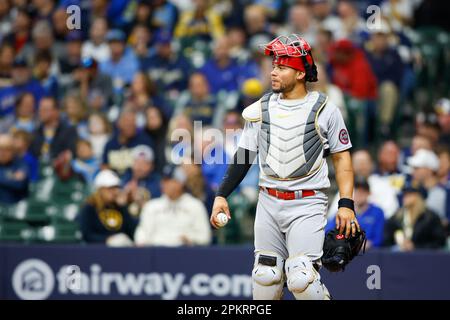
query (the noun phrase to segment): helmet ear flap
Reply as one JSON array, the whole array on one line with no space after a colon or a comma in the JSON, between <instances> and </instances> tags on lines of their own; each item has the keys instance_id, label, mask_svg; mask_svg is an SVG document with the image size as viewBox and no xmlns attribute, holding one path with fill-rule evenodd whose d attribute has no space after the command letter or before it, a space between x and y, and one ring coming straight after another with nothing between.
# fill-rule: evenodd
<instances>
[{"instance_id":1,"label":"helmet ear flap","mask_svg":"<svg viewBox=\"0 0 450 320\"><path fill-rule=\"evenodd\" d=\"M305 68L306 75L305 80L311 82L316 82L318 81L317 76L317 68L312 57L312 52L311 54L310 50L306 56L302 56L302 60Z\"/></svg>"}]
</instances>

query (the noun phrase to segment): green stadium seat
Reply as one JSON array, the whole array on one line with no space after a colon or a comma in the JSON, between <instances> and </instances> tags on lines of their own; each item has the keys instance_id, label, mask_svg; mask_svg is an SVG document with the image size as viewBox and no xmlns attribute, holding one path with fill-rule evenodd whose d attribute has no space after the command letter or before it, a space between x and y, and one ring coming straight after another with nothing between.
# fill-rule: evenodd
<instances>
[{"instance_id":1,"label":"green stadium seat","mask_svg":"<svg viewBox=\"0 0 450 320\"><path fill-rule=\"evenodd\" d=\"M10 207L7 213L7 218L9 219L23 221L27 222L32 223L44 224L49 222L49 216L48 212L52 209L48 202L38 201L33 199L29 199L20 201L17 205Z\"/></svg>"},{"instance_id":2,"label":"green stadium seat","mask_svg":"<svg viewBox=\"0 0 450 320\"><path fill-rule=\"evenodd\" d=\"M18 221L2 220L0 223L0 242L32 242L35 236L34 230L25 222L23 221Z\"/></svg>"},{"instance_id":3,"label":"green stadium seat","mask_svg":"<svg viewBox=\"0 0 450 320\"><path fill-rule=\"evenodd\" d=\"M82 237L81 233L78 223L59 220L59 221L54 220L52 224L38 228L37 227L36 233L36 237L35 241L42 243L76 243L81 241Z\"/></svg>"}]
</instances>

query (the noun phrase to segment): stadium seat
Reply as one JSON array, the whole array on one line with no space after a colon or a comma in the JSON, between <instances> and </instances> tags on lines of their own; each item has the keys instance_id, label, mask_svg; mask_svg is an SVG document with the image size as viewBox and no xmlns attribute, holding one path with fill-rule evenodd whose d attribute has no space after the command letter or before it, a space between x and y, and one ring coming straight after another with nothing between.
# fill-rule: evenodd
<instances>
[{"instance_id":1,"label":"stadium seat","mask_svg":"<svg viewBox=\"0 0 450 320\"><path fill-rule=\"evenodd\" d=\"M73 222L59 220L55 220L50 224L36 229L36 237L35 241L42 243L75 243L80 242L82 237L81 232L77 223Z\"/></svg>"},{"instance_id":2,"label":"stadium seat","mask_svg":"<svg viewBox=\"0 0 450 320\"><path fill-rule=\"evenodd\" d=\"M26 222L20 221L4 220L0 222L0 242L30 242L34 240L35 235L34 231Z\"/></svg>"}]
</instances>

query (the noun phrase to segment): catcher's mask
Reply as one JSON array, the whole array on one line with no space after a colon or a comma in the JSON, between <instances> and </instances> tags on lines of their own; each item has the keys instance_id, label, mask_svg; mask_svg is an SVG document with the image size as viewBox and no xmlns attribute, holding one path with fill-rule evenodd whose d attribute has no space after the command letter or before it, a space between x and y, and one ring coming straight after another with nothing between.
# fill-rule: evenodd
<instances>
[{"instance_id":1,"label":"catcher's mask","mask_svg":"<svg viewBox=\"0 0 450 320\"><path fill-rule=\"evenodd\" d=\"M292 34L288 36L279 36L268 43L261 45L264 51L264 55L273 56L273 64L275 64L287 66L305 73L305 80L311 82L317 82L317 69L312 56L310 45L302 38L296 34Z\"/></svg>"}]
</instances>

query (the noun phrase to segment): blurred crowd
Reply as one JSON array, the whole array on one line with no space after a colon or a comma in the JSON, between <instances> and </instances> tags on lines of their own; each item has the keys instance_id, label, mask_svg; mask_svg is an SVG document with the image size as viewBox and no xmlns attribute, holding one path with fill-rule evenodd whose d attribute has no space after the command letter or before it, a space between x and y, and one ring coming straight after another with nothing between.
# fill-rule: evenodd
<instances>
[{"instance_id":1,"label":"blurred crowd","mask_svg":"<svg viewBox=\"0 0 450 320\"><path fill-rule=\"evenodd\" d=\"M263 55L260 46L279 35L297 33L311 44L320 79L309 88L325 92L342 111L352 138L356 209L361 226L366 230L371 247L387 246L397 250L446 247L449 233L450 205L450 25L444 1L420 0L146 0L1 0L0 8L0 241L105 243L112 246L143 245L179 246L251 242L254 208L258 194L258 165L254 166L229 201L234 217L227 227L213 233L208 221L215 192L226 170L226 160L231 158L237 147L238 134L219 143L204 133L210 130L231 131L243 128L242 110L270 89L271 59ZM334 227L337 199L331 191L328 229ZM204 160L207 154L225 161L212 164ZM187 135L173 137L180 130ZM74 5L79 10L66 10Z\"/></svg>"}]
</instances>

